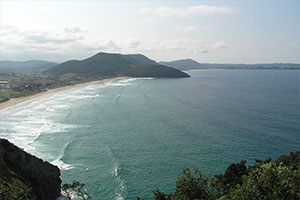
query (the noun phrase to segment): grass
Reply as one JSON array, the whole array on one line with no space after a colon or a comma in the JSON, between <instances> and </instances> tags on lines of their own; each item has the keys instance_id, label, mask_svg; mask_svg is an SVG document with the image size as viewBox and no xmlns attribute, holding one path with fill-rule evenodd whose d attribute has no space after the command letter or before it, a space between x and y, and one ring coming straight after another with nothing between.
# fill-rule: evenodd
<instances>
[{"instance_id":1,"label":"grass","mask_svg":"<svg viewBox=\"0 0 300 200\"><path fill-rule=\"evenodd\" d=\"M27 96L32 95L40 91L18 91L10 90L6 90L4 91L0 91L0 103L3 102L4 102L12 98L17 98L23 96Z\"/></svg>"},{"instance_id":2,"label":"grass","mask_svg":"<svg viewBox=\"0 0 300 200\"><path fill-rule=\"evenodd\" d=\"M33 75L19 75L15 76L11 75L5 75L1 74L0 76L0 80L5 80L10 81L21 80L25 81L26 80L33 80L37 78Z\"/></svg>"},{"instance_id":3,"label":"grass","mask_svg":"<svg viewBox=\"0 0 300 200\"><path fill-rule=\"evenodd\" d=\"M0 176L0 199L13 200L17 200L15 199L22 200L28 200L32 199L31 193L31 189L27 186L21 180L18 176L9 169L6 172L4 176Z\"/></svg>"},{"instance_id":4,"label":"grass","mask_svg":"<svg viewBox=\"0 0 300 200\"><path fill-rule=\"evenodd\" d=\"M74 77L79 76L77 74L73 73L66 73L68 74L64 74L60 76L60 80L67 80Z\"/></svg>"},{"instance_id":5,"label":"grass","mask_svg":"<svg viewBox=\"0 0 300 200\"><path fill-rule=\"evenodd\" d=\"M4 91L0 91L0 98L11 98L16 97L22 95L23 92L16 91L12 90L6 90Z\"/></svg>"}]
</instances>

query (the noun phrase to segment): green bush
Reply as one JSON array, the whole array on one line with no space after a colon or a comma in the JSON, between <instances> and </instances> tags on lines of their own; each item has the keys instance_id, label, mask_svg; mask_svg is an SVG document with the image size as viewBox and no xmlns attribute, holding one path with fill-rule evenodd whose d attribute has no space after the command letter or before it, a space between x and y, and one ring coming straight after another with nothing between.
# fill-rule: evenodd
<instances>
[{"instance_id":1,"label":"green bush","mask_svg":"<svg viewBox=\"0 0 300 200\"><path fill-rule=\"evenodd\" d=\"M227 199L249 200L256 199L279 199L300 200L300 170L295 170L290 167L270 162L270 163L265 164L260 167L253 170L248 175L243 177L242 184L237 186L236 189L232 190L229 194Z\"/></svg>"},{"instance_id":2,"label":"green bush","mask_svg":"<svg viewBox=\"0 0 300 200\"><path fill-rule=\"evenodd\" d=\"M158 188L153 191L155 200L232 200L261 200L276 199L300 200L300 152L292 152L288 155L280 156L274 163L270 158L265 160L256 160L255 166L247 166L245 161L243 160L239 163L231 164L226 170L224 174L217 175L213 178L203 175L197 168L192 174L189 168L183 169L183 175L177 177L175 192L168 194L163 192ZM138 200L142 200L142 198L137 198Z\"/></svg>"},{"instance_id":3,"label":"green bush","mask_svg":"<svg viewBox=\"0 0 300 200\"><path fill-rule=\"evenodd\" d=\"M74 180L71 185L67 183L63 184L61 190L62 190L64 195L66 195L70 200L72 195L72 194L78 196L80 199L85 200L92 200L92 198L87 192L84 188L85 184L79 182Z\"/></svg>"}]
</instances>

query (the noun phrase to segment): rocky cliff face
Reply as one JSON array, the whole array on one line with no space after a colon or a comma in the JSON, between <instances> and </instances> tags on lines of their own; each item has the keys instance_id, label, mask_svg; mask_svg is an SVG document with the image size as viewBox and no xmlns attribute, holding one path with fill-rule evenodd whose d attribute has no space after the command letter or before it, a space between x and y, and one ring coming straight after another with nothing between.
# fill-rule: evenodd
<instances>
[{"instance_id":1,"label":"rocky cliff face","mask_svg":"<svg viewBox=\"0 0 300 200\"><path fill-rule=\"evenodd\" d=\"M0 139L0 199L25 199L48 200L53 200L60 196L61 182L60 175L60 171L57 167L34 156L27 153L13 144L8 141L4 139Z\"/></svg>"}]
</instances>

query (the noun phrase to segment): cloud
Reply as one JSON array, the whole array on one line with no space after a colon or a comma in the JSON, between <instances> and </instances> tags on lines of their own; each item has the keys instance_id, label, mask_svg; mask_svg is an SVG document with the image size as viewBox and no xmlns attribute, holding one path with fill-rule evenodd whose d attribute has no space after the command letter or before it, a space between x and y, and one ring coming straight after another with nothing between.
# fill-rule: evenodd
<instances>
[{"instance_id":1,"label":"cloud","mask_svg":"<svg viewBox=\"0 0 300 200\"><path fill-rule=\"evenodd\" d=\"M188 32L192 32L197 31L200 29L198 27L191 25L192 26L187 26L177 27L177 30L179 31Z\"/></svg>"},{"instance_id":2,"label":"cloud","mask_svg":"<svg viewBox=\"0 0 300 200\"><path fill-rule=\"evenodd\" d=\"M140 46L141 42L137 40L131 39L132 40L128 40L127 43L128 48L138 48L136 47Z\"/></svg>"},{"instance_id":3,"label":"cloud","mask_svg":"<svg viewBox=\"0 0 300 200\"><path fill-rule=\"evenodd\" d=\"M23 36L26 42L42 44L49 43L54 43L58 44L74 42L80 40L84 39L83 38L82 36L78 36L60 35L51 35L45 32L31 32L29 33L24 33Z\"/></svg>"},{"instance_id":4,"label":"cloud","mask_svg":"<svg viewBox=\"0 0 300 200\"><path fill-rule=\"evenodd\" d=\"M106 40L100 38L90 37L89 32L80 27L64 27L53 29L43 29L41 30L29 28L23 28L12 26L1 26L0 33L0 50L2 55L0 57L6 57L3 55L9 55L11 59L15 55L17 57L25 58L25 55L30 56L39 56L37 57L29 57L26 59L34 59L38 58L47 59L47 55L54 61L56 57L60 60L84 58L83 56L89 56L101 51L119 53L143 53L147 55L150 53L159 55L168 54L180 55L199 54L210 53L210 46L208 43L204 43L200 38L193 39L188 37L165 40L160 39L140 40L135 38L131 38L120 40L110 39ZM199 28L192 26L181 27L183 31L194 31Z\"/></svg>"},{"instance_id":5,"label":"cloud","mask_svg":"<svg viewBox=\"0 0 300 200\"><path fill-rule=\"evenodd\" d=\"M207 53L209 52L207 47L203 42L201 39L180 38L179 38L178 39L170 40L159 40L155 39L142 44L140 48L143 51L147 51L164 52L181 51L185 52L198 53Z\"/></svg>"},{"instance_id":6,"label":"cloud","mask_svg":"<svg viewBox=\"0 0 300 200\"><path fill-rule=\"evenodd\" d=\"M213 47L214 48L216 49L229 48L229 45L223 42L218 42L214 44Z\"/></svg>"},{"instance_id":7,"label":"cloud","mask_svg":"<svg viewBox=\"0 0 300 200\"><path fill-rule=\"evenodd\" d=\"M294 43L290 43L289 45L289 49L294 49L295 50L300 48L300 43L292 42Z\"/></svg>"},{"instance_id":8,"label":"cloud","mask_svg":"<svg viewBox=\"0 0 300 200\"><path fill-rule=\"evenodd\" d=\"M96 40L98 41L94 41L86 43L82 43L79 45L73 44L72 47L73 49L77 49L81 51L88 51L96 53L100 51L118 52L122 49L117 43L111 40Z\"/></svg>"},{"instance_id":9,"label":"cloud","mask_svg":"<svg viewBox=\"0 0 300 200\"><path fill-rule=\"evenodd\" d=\"M202 16L208 16L226 14L233 14L238 12L235 8L227 6L217 6L199 5L195 5L197 6L181 7L160 7L152 9L153 8L144 8L140 9L140 13L145 14L153 14L162 17L181 17Z\"/></svg>"},{"instance_id":10,"label":"cloud","mask_svg":"<svg viewBox=\"0 0 300 200\"><path fill-rule=\"evenodd\" d=\"M73 45L77 45L77 47L82 47L84 42L85 36L84 38L86 32L80 27L63 27L54 30L48 29L39 30L26 27L27 28L19 28L21 27L5 24L1 24L0 31L0 48L1 54L6 55L20 55L23 53L27 55L28 51L33 53L29 55L34 55L41 54L39 55L56 54L62 54L65 52L71 52L76 53L76 51L80 51L80 48L73 48Z\"/></svg>"},{"instance_id":11,"label":"cloud","mask_svg":"<svg viewBox=\"0 0 300 200\"><path fill-rule=\"evenodd\" d=\"M84 49L86 51L94 52L96 53L100 51L114 52L118 53L125 52L123 53L135 52L142 48L142 44L139 40L133 39L127 39L129 40L120 41L106 40L102 40L92 41L83 45L80 49Z\"/></svg>"},{"instance_id":12,"label":"cloud","mask_svg":"<svg viewBox=\"0 0 300 200\"><path fill-rule=\"evenodd\" d=\"M71 34L77 33L81 33L86 32L80 27L65 27L64 30L66 33L73 33Z\"/></svg>"},{"instance_id":13,"label":"cloud","mask_svg":"<svg viewBox=\"0 0 300 200\"><path fill-rule=\"evenodd\" d=\"M206 49L196 49L192 52L197 53L207 53L210 52Z\"/></svg>"},{"instance_id":14,"label":"cloud","mask_svg":"<svg viewBox=\"0 0 300 200\"><path fill-rule=\"evenodd\" d=\"M66 43L75 42L84 39L83 35L87 32L80 27L76 26L74 27L65 27L60 30L55 32L55 34L51 33L53 34L47 32L38 30L30 31L23 31L22 35L24 36L25 41L32 43L38 43L43 44L47 43L62 44Z\"/></svg>"},{"instance_id":15,"label":"cloud","mask_svg":"<svg viewBox=\"0 0 300 200\"><path fill-rule=\"evenodd\" d=\"M1 36L9 35L14 34L19 32L19 28L15 26L6 24L0 24L0 32Z\"/></svg>"},{"instance_id":16,"label":"cloud","mask_svg":"<svg viewBox=\"0 0 300 200\"><path fill-rule=\"evenodd\" d=\"M249 51L247 55L250 57L258 57L260 54L258 52L252 51L250 53Z\"/></svg>"},{"instance_id":17,"label":"cloud","mask_svg":"<svg viewBox=\"0 0 300 200\"><path fill-rule=\"evenodd\" d=\"M106 49L113 51L119 52L121 49L114 41L110 40L105 44Z\"/></svg>"},{"instance_id":18,"label":"cloud","mask_svg":"<svg viewBox=\"0 0 300 200\"><path fill-rule=\"evenodd\" d=\"M52 31L50 30L39 30L21 29L20 27L4 24L5 25L1 25L0 31L1 41L3 43L9 43L32 44L45 44L49 43L56 44L63 44L78 41L84 39L83 34L84 36L84 31L79 27L66 27L61 30Z\"/></svg>"},{"instance_id":19,"label":"cloud","mask_svg":"<svg viewBox=\"0 0 300 200\"><path fill-rule=\"evenodd\" d=\"M152 12L154 10L151 8L140 8L139 11L139 13L144 14L148 14Z\"/></svg>"}]
</instances>

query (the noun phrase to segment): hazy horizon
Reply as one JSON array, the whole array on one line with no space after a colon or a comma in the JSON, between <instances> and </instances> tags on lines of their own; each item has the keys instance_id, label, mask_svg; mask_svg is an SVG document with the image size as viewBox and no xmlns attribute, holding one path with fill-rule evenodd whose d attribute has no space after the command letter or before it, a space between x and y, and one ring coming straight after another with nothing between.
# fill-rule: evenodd
<instances>
[{"instance_id":1,"label":"hazy horizon","mask_svg":"<svg viewBox=\"0 0 300 200\"><path fill-rule=\"evenodd\" d=\"M193 59L200 63L245 63L249 64L260 63L300 63L300 27L297 21L300 17L300 1L295 0L285 1L281 0L251 1L244 2L233 0L207 1L105 1L65 1L0 1L0 60L13 60L17 61L32 60L45 60L59 63L72 59L83 59L91 56L99 52L105 52L127 54L141 53L156 61L170 61L189 58Z\"/></svg>"},{"instance_id":2,"label":"hazy horizon","mask_svg":"<svg viewBox=\"0 0 300 200\"><path fill-rule=\"evenodd\" d=\"M296 63L297 62L268 62L262 63L264 62L258 63L245 63L240 62L234 63L233 62L231 63L213 62L199 62L197 61L199 64L234 64L239 65L237 64L246 65L264 64L300 64L300 62ZM19 62L36 61L46 61L56 63L58 64L63 63L68 61L70 60L64 60L59 62L43 59L32 59L26 60L28 59L25 59L21 60L0 60L0 62L7 62L5 61L12 62ZM192 58L186 58L171 60L167 61L163 60L155 60L149 57L147 57L153 60L158 63L161 62L169 62L183 60L191 59L195 61L196 61L196 60ZM82 59L74 59L77 60L83 60L90 57L94 56L95 54L92 55ZM109 52L98 52L101 53L111 53ZM140 53L129 53L132 54L142 54ZM115 52L112 54L120 54L116 52ZM122 55L126 55L126 53L122 53ZM145 56L147 56L146 54Z\"/></svg>"}]
</instances>

